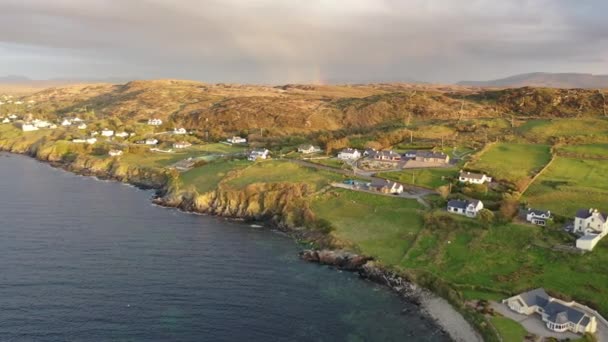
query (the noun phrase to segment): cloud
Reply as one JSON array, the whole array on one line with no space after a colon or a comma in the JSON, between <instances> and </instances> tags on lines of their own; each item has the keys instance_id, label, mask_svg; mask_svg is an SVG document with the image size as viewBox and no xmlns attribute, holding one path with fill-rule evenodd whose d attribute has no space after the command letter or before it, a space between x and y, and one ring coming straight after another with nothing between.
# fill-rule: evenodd
<instances>
[{"instance_id":1,"label":"cloud","mask_svg":"<svg viewBox=\"0 0 608 342\"><path fill-rule=\"evenodd\" d=\"M491 78L519 72L536 71L564 71L603 72L607 47L608 25L601 14L608 10L601 0L582 2L562 0L513 0L507 1L475 0L464 2L457 0L209 0L53 0L3 0L0 4L0 50L0 74L21 72L35 77L136 74L147 78L176 77L216 81L253 82L307 82L329 79L352 81L414 79L446 82L474 78ZM35 60L37 76L27 73ZM23 63L19 63L14 56L23 56Z\"/></svg>"}]
</instances>

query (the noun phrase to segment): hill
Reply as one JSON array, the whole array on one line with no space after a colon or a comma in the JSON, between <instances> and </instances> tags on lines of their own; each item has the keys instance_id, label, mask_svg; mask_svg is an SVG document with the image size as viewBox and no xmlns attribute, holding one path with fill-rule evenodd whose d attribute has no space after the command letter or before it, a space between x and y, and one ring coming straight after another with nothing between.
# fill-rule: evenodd
<instances>
[{"instance_id":1,"label":"hill","mask_svg":"<svg viewBox=\"0 0 608 342\"><path fill-rule=\"evenodd\" d=\"M47 89L21 98L25 101L33 100L35 104L29 109L32 113L55 117L72 116L85 111L97 117L118 119L124 123L159 118L171 125L179 125L193 130L208 131L211 137L221 137L228 134L258 132L263 129L266 135L278 136L328 131L363 131L384 127L404 126L414 121L427 120L467 119L514 116L547 118L592 116L605 115L606 94L594 90L572 89L523 88L496 90L476 90L464 87L394 84L346 85L339 86L319 85L300 85L266 86L231 84L208 84L194 81L156 80L152 81L134 81L123 85L103 84L87 84Z\"/></svg>"},{"instance_id":2,"label":"hill","mask_svg":"<svg viewBox=\"0 0 608 342\"><path fill-rule=\"evenodd\" d=\"M500 79L485 81L464 81L457 83L460 85L482 87L521 87L525 86L538 87L565 88L608 88L608 75L598 75L579 73L549 73L538 72L534 73L529 73L512 76Z\"/></svg>"}]
</instances>

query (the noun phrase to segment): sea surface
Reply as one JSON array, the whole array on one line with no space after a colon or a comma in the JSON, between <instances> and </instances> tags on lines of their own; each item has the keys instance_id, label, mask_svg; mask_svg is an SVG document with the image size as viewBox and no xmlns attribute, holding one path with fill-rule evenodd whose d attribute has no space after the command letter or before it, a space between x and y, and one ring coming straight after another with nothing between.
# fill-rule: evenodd
<instances>
[{"instance_id":1,"label":"sea surface","mask_svg":"<svg viewBox=\"0 0 608 342\"><path fill-rule=\"evenodd\" d=\"M300 261L297 254L301 247L280 233L218 218L184 213L154 206L149 202L153 192L140 190L122 184L74 175L23 156L0 154L0 341L449 341L433 321L420 314L417 307L402 300L383 287L361 280L354 274Z\"/></svg>"}]
</instances>

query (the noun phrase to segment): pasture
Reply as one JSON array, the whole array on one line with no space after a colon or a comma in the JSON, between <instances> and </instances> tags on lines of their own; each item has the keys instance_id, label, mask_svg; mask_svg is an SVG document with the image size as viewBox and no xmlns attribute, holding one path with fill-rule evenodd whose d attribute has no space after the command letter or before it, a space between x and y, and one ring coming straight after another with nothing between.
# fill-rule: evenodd
<instances>
[{"instance_id":1,"label":"pasture","mask_svg":"<svg viewBox=\"0 0 608 342\"><path fill-rule=\"evenodd\" d=\"M284 182L295 183L305 183L312 187L312 189L318 190L334 181L340 181L346 178L341 175L327 171L301 166L291 162L285 161L276 161L270 160L255 163L240 172L238 176L227 181L226 184L239 188L243 188L250 184L257 183L280 183Z\"/></svg>"},{"instance_id":2,"label":"pasture","mask_svg":"<svg viewBox=\"0 0 608 342\"><path fill-rule=\"evenodd\" d=\"M511 143L497 143L492 145L488 148L479 156L474 157L472 161L466 164L466 168L482 171L499 180L504 180L515 183L522 179L532 177L546 165L550 161L551 157L550 146L546 145Z\"/></svg>"},{"instance_id":3,"label":"pasture","mask_svg":"<svg viewBox=\"0 0 608 342\"><path fill-rule=\"evenodd\" d=\"M386 264L398 264L422 228L422 218L419 211L422 207L415 200L411 200L371 194L340 189L332 191L316 198L312 203L312 209L316 216L327 220L332 223L335 229L332 233L338 240L353 243L355 248L364 254L369 255Z\"/></svg>"},{"instance_id":4,"label":"pasture","mask_svg":"<svg viewBox=\"0 0 608 342\"><path fill-rule=\"evenodd\" d=\"M540 208L545 208L559 214L570 217L574 215L577 209L590 207L608 210L608 177L608 163L604 160L578 159L563 157L557 157L547 169L530 187L524 195L524 199L528 201L530 205Z\"/></svg>"}]
</instances>

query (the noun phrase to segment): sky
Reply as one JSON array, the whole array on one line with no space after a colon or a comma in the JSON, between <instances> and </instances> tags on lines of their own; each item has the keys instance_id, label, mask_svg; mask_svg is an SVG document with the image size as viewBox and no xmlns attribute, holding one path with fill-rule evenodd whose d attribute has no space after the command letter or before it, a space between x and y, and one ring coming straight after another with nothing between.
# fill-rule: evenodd
<instances>
[{"instance_id":1,"label":"sky","mask_svg":"<svg viewBox=\"0 0 608 342\"><path fill-rule=\"evenodd\" d=\"M608 1L601 0L233 0L0 0L0 75L22 75L35 79L64 78L104 78L109 77L150 79L161 78L193 79L208 82L261 83L269 84L404 81L447 83L463 80L488 80L528 72L576 72L608 74Z\"/></svg>"}]
</instances>

